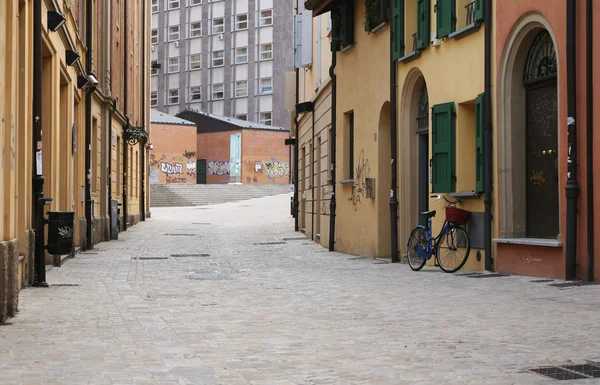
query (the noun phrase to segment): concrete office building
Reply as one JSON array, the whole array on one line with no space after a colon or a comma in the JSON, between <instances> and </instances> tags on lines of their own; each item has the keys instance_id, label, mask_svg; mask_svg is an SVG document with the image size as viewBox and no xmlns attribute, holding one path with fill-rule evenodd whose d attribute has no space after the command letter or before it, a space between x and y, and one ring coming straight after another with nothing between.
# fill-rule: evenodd
<instances>
[{"instance_id":1,"label":"concrete office building","mask_svg":"<svg viewBox=\"0 0 600 385\"><path fill-rule=\"evenodd\" d=\"M186 109L190 109L267 124L289 128L289 116L285 109L285 71L293 71L293 0L152 0L152 58L161 68L152 70L151 93L151 106L159 111L174 115Z\"/></svg>"}]
</instances>

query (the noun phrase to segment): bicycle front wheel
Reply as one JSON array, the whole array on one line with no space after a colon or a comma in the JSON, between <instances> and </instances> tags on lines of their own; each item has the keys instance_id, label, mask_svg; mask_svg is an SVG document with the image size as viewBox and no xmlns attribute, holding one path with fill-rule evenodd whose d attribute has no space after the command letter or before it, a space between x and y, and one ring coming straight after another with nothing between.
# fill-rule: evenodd
<instances>
[{"instance_id":1,"label":"bicycle front wheel","mask_svg":"<svg viewBox=\"0 0 600 385\"><path fill-rule=\"evenodd\" d=\"M467 261L470 250L470 240L468 235L464 228L456 224L452 224L450 223L442 239L437 243L436 250L436 256L441 269L445 272L449 273L453 273L461 269Z\"/></svg>"},{"instance_id":2,"label":"bicycle front wheel","mask_svg":"<svg viewBox=\"0 0 600 385\"><path fill-rule=\"evenodd\" d=\"M425 231L423 227L416 227L411 233L408 243L408 248L407 253L408 263L412 270L417 271L421 270L425 264L427 260L423 257L423 253L428 249L428 242L427 237Z\"/></svg>"}]
</instances>

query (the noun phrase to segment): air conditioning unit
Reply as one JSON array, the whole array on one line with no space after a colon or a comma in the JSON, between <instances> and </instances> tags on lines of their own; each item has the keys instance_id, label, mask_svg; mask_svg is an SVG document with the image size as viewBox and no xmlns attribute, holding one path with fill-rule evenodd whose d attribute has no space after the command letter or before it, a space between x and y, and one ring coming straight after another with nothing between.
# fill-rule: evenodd
<instances>
[{"instance_id":1,"label":"air conditioning unit","mask_svg":"<svg viewBox=\"0 0 600 385\"><path fill-rule=\"evenodd\" d=\"M224 39L224 35L223 34L219 34L218 36L219 40L223 40Z\"/></svg>"},{"instance_id":2,"label":"air conditioning unit","mask_svg":"<svg viewBox=\"0 0 600 385\"><path fill-rule=\"evenodd\" d=\"M177 41L174 42L174 47L179 47L179 42Z\"/></svg>"}]
</instances>

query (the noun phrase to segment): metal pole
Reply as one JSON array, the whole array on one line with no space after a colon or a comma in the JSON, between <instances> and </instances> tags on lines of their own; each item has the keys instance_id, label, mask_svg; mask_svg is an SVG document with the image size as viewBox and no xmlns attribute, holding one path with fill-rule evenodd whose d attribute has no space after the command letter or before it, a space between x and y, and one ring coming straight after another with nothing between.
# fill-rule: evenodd
<instances>
[{"instance_id":1,"label":"metal pole","mask_svg":"<svg viewBox=\"0 0 600 385\"><path fill-rule=\"evenodd\" d=\"M587 256L587 281L594 281L594 243L595 239L594 232L594 184L593 161L593 126L594 122L593 97L593 0L587 0L586 3L586 115L586 123L587 127L586 142L586 153L587 163L586 168L587 200L587 241L588 245Z\"/></svg>"},{"instance_id":2,"label":"metal pole","mask_svg":"<svg viewBox=\"0 0 600 385\"><path fill-rule=\"evenodd\" d=\"M124 38L124 71L123 76L124 88L124 92L123 96L124 100L124 114L126 118L126 130L129 126L128 105L128 76L129 72L128 61L128 37L129 33L128 16L128 2L124 2L124 29L125 33ZM127 192L127 181L128 153L127 140L123 139L123 190L122 194L123 218L123 230L127 230L128 211Z\"/></svg>"},{"instance_id":3,"label":"metal pole","mask_svg":"<svg viewBox=\"0 0 600 385\"><path fill-rule=\"evenodd\" d=\"M391 156L391 185L390 194L391 248L391 262L395 263L399 262L398 236L398 211L397 188L397 68L396 61L393 54L394 50L394 23L392 23L392 28L390 35L390 102L391 106L390 117L390 134Z\"/></svg>"},{"instance_id":4,"label":"metal pole","mask_svg":"<svg viewBox=\"0 0 600 385\"><path fill-rule=\"evenodd\" d=\"M92 236L92 214L91 183L92 173L91 154L92 132L91 128L92 120L92 95L94 88L92 85L86 90L85 99L85 168L86 172L85 185L85 206L86 228L86 250L93 249ZM87 0L86 5L86 43L87 47L86 60L86 70L88 75L92 73L93 65L93 59L92 55L93 49L93 0Z\"/></svg>"},{"instance_id":5,"label":"metal pole","mask_svg":"<svg viewBox=\"0 0 600 385\"><path fill-rule=\"evenodd\" d=\"M335 231L336 209L336 197L335 193L336 189L336 130L337 108L336 104L337 100L337 81L335 71L337 63L337 47L338 43L332 41L332 63L329 70L329 74L332 80L332 101L331 114L332 118L331 125L331 129L332 133L331 138L331 157L330 155L331 163L331 188L330 211L329 247L329 251L335 251Z\"/></svg>"},{"instance_id":6,"label":"metal pole","mask_svg":"<svg viewBox=\"0 0 600 385\"><path fill-rule=\"evenodd\" d=\"M146 73L149 63L146 62L146 3L144 0L141 4L142 12L142 57L141 86L141 113L142 115L141 120L143 129L146 130L146 83ZM140 185L141 189L140 206L140 217L141 221L145 221L146 217L145 192L145 161L146 141L141 141L140 151L141 163L140 168L141 178Z\"/></svg>"},{"instance_id":7,"label":"metal pole","mask_svg":"<svg viewBox=\"0 0 600 385\"><path fill-rule=\"evenodd\" d=\"M492 249L492 176L493 172L492 161L493 156L492 137L492 60L492 0L487 0L484 6L485 18L485 38L484 91L484 194L484 205L485 209L484 216L484 237L485 271L491 271L495 268L493 266Z\"/></svg>"},{"instance_id":8,"label":"metal pole","mask_svg":"<svg viewBox=\"0 0 600 385\"><path fill-rule=\"evenodd\" d=\"M576 113L576 94L577 90L576 83L577 79L576 70L576 24L577 20L576 9L576 0L567 0L567 93L568 103L567 107L568 119L568 132L567 175L568 177L566 187L567 210L566 221L566 255L565 278L571 280L576 278L577 227L577 207L579 191L579 186L577 178L577 146Z\"/></svg>"},{"instance_id":9,"label":"metal pole","mask_svg":"<svg viewBox=\"0 0 600 385\"><path fill-rule=\"evenodd\" d=\"M296 113L294 118L295 128L294 156L294 204L295 232L299 231L299 182L298 178L299 168L299 126L298 117ZM296 69L296 101L295 105L299 104L299 69Z\"/></svg>"},{"instance_id":10,"label":"metal pole","mask_svg":"<svg viewBox=\"0 0 600 385\"><path fill-rule=\"evenodd\" d=\"M33 26L33 99L32 103L33 121L32 182L33 192L32 196L33 214L32 223L35 228L35 241L34 258L35 274L33 286L42 287L48 287L46 280L44 242L44 207L42 201L44 197L43 189L44 183L44 178L42 174L42 80L42 0L35 0L33 6L34 15Z\"/></svg>"}]
</instances>

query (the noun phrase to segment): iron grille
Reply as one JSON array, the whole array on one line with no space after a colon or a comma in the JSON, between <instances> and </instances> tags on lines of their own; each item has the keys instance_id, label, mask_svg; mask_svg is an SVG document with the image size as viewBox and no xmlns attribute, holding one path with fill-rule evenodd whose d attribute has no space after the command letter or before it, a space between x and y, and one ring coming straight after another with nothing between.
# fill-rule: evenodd
<instances>
[{"instance_id":1,"label":"iron grille","mask_svg":"<svg viewBox=\"0 0 600 385\"><path fill-rule=\"evenodd\" d=\"M528 54L526 61L523 84L529 84L537 81L555 77L557 73L557 69L556 54L553 41L547 30L543 29L535 37Z\"/></svg>"}]
</instances>

